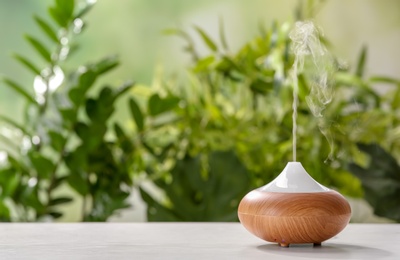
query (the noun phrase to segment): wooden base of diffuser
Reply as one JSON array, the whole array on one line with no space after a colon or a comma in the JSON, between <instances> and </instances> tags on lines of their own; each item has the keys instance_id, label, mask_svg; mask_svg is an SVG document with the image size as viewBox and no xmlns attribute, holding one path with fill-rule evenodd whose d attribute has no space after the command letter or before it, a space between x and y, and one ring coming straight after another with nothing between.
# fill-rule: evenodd
<instances>
[{"instance_id":1,"label":"wooden base of diffuser","mask_svg":"<svg viewBox=\"0 0 400 260\"><path fill-rule=\"evenodd\" d=\"M239 204L238 215L241 222L246 229L255 235L269 242L275 242L283 247L287 247L291 244L298 243L312 243L315 245L319 245L324 241L334 236L344 229L350 220L351 212L349 204L344 197L337 192L333 191L301 193L270 192L255 190L247 194Z\"/></svg>"}]
</instances>

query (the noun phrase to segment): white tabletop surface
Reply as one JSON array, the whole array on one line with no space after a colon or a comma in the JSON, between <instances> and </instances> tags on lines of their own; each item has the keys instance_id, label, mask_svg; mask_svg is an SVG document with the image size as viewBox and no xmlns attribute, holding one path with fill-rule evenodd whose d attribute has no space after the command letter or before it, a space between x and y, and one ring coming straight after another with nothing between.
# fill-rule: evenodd
<instances>
[{"instance_id":1,"label":"white tabletop surface","mask_svg":"<svg viewBox=\"0 0 400 260\"><path fill-rule=\"evenodd\" d=\"M0 227L0 259L134 259L189 259L291 259L400 259L400 224L350 224L337 236L323 243L321 247L314 247L307 245L299 245L287 248L282 248L275 244L266 242L254 236L248 232L238 223L101 223L57 224L8 224L2 223Z\"/></svg>"}]
</instances>

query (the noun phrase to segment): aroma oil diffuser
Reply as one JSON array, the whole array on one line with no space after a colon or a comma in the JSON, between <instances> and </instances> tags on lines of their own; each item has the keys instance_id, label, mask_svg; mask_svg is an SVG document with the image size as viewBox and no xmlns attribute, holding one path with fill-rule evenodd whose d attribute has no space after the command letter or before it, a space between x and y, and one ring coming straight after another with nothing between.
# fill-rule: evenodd
<instances>
[{"instance_id":1,"label":"aroma oil diffuser","mask_svg":"<svg viewBox=\"0 0 400 260\"><path fill-rule=\"evenodd\" d=\"M238 208L238 214L240 221L245 228L252 233L260 238L270 242L275 242L284 247L288 247L289 244L300 243L312 243L315 245L319 245L324 241L334 236L344 229L350 220L351 210L349 204L343 196L337 192L327 188L315 181L305 170L300 162L289 162L281 174L268 184L252 191L247 194L241 201Z\"/></svg>"}]
</instances>

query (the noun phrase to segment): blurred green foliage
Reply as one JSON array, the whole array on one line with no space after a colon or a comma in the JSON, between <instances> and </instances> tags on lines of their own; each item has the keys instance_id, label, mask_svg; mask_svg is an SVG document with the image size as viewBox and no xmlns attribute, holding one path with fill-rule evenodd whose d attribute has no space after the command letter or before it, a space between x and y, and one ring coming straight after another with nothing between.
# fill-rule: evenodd
<instances>
[{"instance_id":1,"label":"blurred green foliage","mask_svg":"<svg viewBox=\"0 0 400 260\"><path fill-rule=\"evenodd\" d=\"M261 33L233 54L228 48L221 26L219 44L199 27L193 27L210 51L208 55L199 55L189 33L179 29L170 29L165 32L182 37L186 43L185 50L191 55L193 63L185 81L160 80L150 100L155 96L162 96L162 100L178 100L174 108L168 107L162 117L151 113L153 104L149 101L141 116L147 122L142 139L143 143L158 160L158 164L148 164L148 174L156 174L154 185L163 192L164 197L154 196L151 190L142 187L141 193L148 206L148 219L154 221L195 221L236 220L236 208L245 191L264 185L277 176L291 158L292 150L292 81L290 73L294 58L291 52L289 34L293 24L285 23L280 25L276 23L269 28L261 28ZM363 193L360 182L348 169L349 162L365 159L355 144L375 142L389 148L392 154L399 156L399 141L397 137L399 121L398 99L400 92L397 80L381 77L363 78L367 52L365 47L361 52L357 68L353 71L348 68L340 68L333 76L335 96L324 112L324 118L314 118L307 106L306 99L314 80L305 73L299 75L298 140L297 158L316 180L349 196L360 197ZM231 167L232 159L221 159L219 168L225 175L213 170L214 153L226 153L239 160L247 175L249 180L242 179ZM376 83L388 83L393 86L385 95L377 94ZM220 201L216 195L211 197L206 196L206 190L218 190L227 197ZM199 175L207 187L191 185L190 179ZM230 179L241 180L235 185L228 185ZM204 215L198 214L199 207L204 212L215 213ZM184 166L194 162L199 165L195 167ZM329 156L332 147L333 155ZM321 39L323 43L329 40ZM231 208L224 207L232 204Z\"/></svg>"},{"instance_id":2,"label":"blurred green foliage","mask_svg":"<svg viewBox=\"0 0 400 260\"><path fill-rule=\"evenodd\" d=\"M365 166L354 163L350 164L350 169L357 177L361 179L362 184L365 194L365 198L371 205L374 209L374 213L378 216L385 217L400 222L400 200L398 199L400 196L400 166L395 158L381 147L375 143L369 144L360 144L358 145L361 150L368 155L368 161Z\"/></svg>"},{"instance_id":3,"label":"blurred green foliage","mask_svg":"<svg viewBox=\"0 0 400 260\"><path fill-rule=\"evenodd\" d=\"M23 123L19 124L7 115L1 115L0 119L3 124L0 135L5 151L2 151L3 160L0 169L0 220L5 221L35 221L61 217L63 214L59 207L73 201L77 196L60 194L60 187L67 186L76 192L83 200L81 216L83 221L104 221L118 210L128 206L126 199L129 195L132 182L131 162L134 149L132 145L123 144L125 136L121 126L114 124L116 139L111 139L107 137L111 130L109 120L113 113L116 101L133 86L128 82L117 88L102 85L95 96L89 92L95 86L96 80L119 64L115 57L108 57L94 63L80 67L67 74L62 68L64 62L78 47L73 43L74 37L84 29L83 17L92 7L91 1L71 1L55 0L54 5L47 9L52 22L35 15L34 20L46 37L52 43L51 47L46 46L42 40L32 35L26 35L25 39L47 65L43 70L34 62L20 54L13 55L18 62L35 75L33 90L19 85L16 80L3 77L2 82L23 97L27 104Z\"/></svg>"},{"instance_id":4,"label":"blurred green foliage","mask_svg":"<svg viewBox=\"0 0 400 260\"><path fill-rule=\"evenodd\" d=\"M176 164L170 172L170 179L160 178L155 180L156 185L163 188L168 197L168 207L162 206L142 189L141 194L149 209L148 216L148 221L233 221L237 220L237 201L232 201L232 198L239 198L245 195L250 184L250 175L247 169L232 151L214 151L209 154L205 155L208 162L208 169L205 173L202 166L202 159L200 155L193 158L186 154L183 159L176 162Z\"/></svg>"},{"instance_id":5,"label":"blurred green foliage","mask_svg":"<svg viewBox=\"0 0 400 260\"><path fill-rule=\"evenodd\" d=\"M96 82L118 65L118 58L109 57L67 72L64 68L64 61L78 48L73 40L85 27L82 18L91 8L91 1L68 1L56 0L49 10L50 21L35 15L34 20L45 36L46 41L29 34L24 37L40 58L33 60L16 53L13 58L35 75L34 93L18 83L16 79L2 77L2 83L17 93L27 103L23 124L5 115L0 115L1 126L0 139L4 151L0 151L0 221L34 221L63 216L62 206L75 200L77 196L82 199L81 221L104 221L121 209L128 207L127 198L137 181L144 179L139 191L147 206L148 221L235 221L238 202L247 192L272 180L292 157L292 118L293 80L290 75L293 62L289 33L293 27L292 23L274 23L268 28L260 27L260 33L236 51L231 51L221 20L218 42L197 25L190 32L179 29L169 29L164 32L181 37L185 43L185 49L192 58L192 63L184 78L156 76L153 86L137 86L131 93L128 106L131 118L126 127L135 126L128 131L110 120L122 96L126 96L133 84L128 82L117 88L108 85L96 87ZM384 185L371 189L371 178L392 178L398 167L394 158L400 158L400 80L380 76L366 77L364 72L367 59L367 48L362 48L356 68L344 68L333 58L339 69L333 76L335 96L331 104L325 109L323 118L314 118L307 107L306 98L315 79L304 73L299 75L298 140L297 158L316 180L349 196L360 197L364 194L379 215L397 219L397 212L389 211L398 199L396 181L382 196L387 202L382 209L373 199ZM383 170L361 151L359 147L373 158L386 158L391 162ZM194 31L209 52L201 55L192 37ZM74 196L62 194L63 186L75 191ZM389 86L385 92L378 90L382 85ZM321 38L322 42L329 46L329 39ZM298 17L308 16L299 9ZM370 143L376 143L375 149L368 149Z\"/></svg>"}]
</instances>

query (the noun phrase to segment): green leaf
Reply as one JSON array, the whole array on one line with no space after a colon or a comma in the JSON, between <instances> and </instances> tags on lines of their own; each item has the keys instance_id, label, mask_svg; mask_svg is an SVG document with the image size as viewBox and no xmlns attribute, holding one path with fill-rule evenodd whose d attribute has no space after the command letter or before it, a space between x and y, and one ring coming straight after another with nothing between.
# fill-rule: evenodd
<instances>
[{"instance_id":1,"label":"green leaf","mask_svg":"<svg viewBox=\"0 0 400 260\"><path fill-rule=\"evenodd\" d=\"M99 114L98 111L98 107L97 100L96 100L92 98L88 98L86 101L85 106L85 111L88 117L91 121L95 121L96 120L96 116Z\"/></svg>"},{"instance_id":2,"label":"green leaf","mask_svg":"<svg viewBox=\"0 0 400 260\"><path fill-rule=\"evenodd\" d=\"M63 204L68 203L73 201L73 199L69 197L57 197L59 198L50 199L49 204L49 206L53 206Z\"/></svg>"},{"instance_id":3,"label":"green leaf","mask_svg":"<svg viewBox=\"0 0 400 260\"><path fill-rule=\"evenodd\" d=\"M82 6L77 12L74 18L80 18L84 16L85 14L89 12L95 3L95 1L84 1L86 2L85 5Z\"/></svg>"},{"instance_id":4,"label":"green leaf","mask_svg":"<svg viewBox=\"0 0 400 260\"><path fill-rule=\"evenodd\" d=\"M224 49L227 50L228 50L228 45L226 40L224 27L223 20L220 16L219 19L219 30L220 40Z\"/></svg>"},{"instance_id":5,"label":"green leaf","mask_svg":"<svg viewBox=\"0 0 400 260\"><path fill-rule=\"evenodd\" d=\"M53 7L49 7L48 10L49 15L53 18L53 19L59 26L64 28L68 22L63 15L63 13L57 8Z\"/></svg>"},{"instance_id":6,"label":"green leaf","mask_svg":"<svg viewBox=\"0 0 400 260\"><path fill-rule=\"evenodd\" d=\"M23 65L27 68L35 74L33 75L40 75L41 73L39 69L30 61L26 58L18 54L13 54L13 57Z\"/></svg>"},{"instance_id":7,"label":"green leaf","mask_svg":"<svg viewBox=\"0 0 400 260\"><path fill-rule=\"evenodd\" d=\"M176 35L181 36L182 34L182 30L175 28L168 28L163 30L162 29L162 34L167 35Z\"/></svg>"},{"instance_id":8,"label":"green leaf","mask_svg":"<svg viewBox=\"0 0 400 260\"><path fill-rule=\"evenodd\" d=\"M56 43L59 43L59 40L55 31L54 30L48 23L38 16L36 16L35 14L34 19L39 26L46 35L52 40ZM67 2L74 2L72 1L64 1Z\"/></svg>"},{"instance_id":9,"label":"green leaf","mask_svg":"<svg viewBox=\"0 0 400 260\"><path fill-rule=\"evenodd\" d=\"M28 167L26 166L24 161L17 160L17 159L10 154L8 154L8 160L9 162L15 170L16 171L24 173L28 173L29 171Z\"/></svg>"},{"instance_id":10,"label":"green leaf","mask_svg":"<svg viewBox=\"0 0 400 260\"><path fill-rule=\"evenodd\" d=\"M75 5L74 1L56 0L54 6L49 8L48 11L50 15L56 23L60 26L64 28L66 28L70 22L73 18L74 7Z\"/></svg>"},{"instance_id":11,"label":"green leaf","mask_svg":"<svg viewBox=\"0 0 400 260\"><path fill-rule=\"evenodd\" d=\"M100 91L100 93L98 99L97 99L99 103L104 105L105 106L111 106L115 100L114 95L114 93L110 86L104 86Z\"/></svg>"},{"instance_id":12,"label":"green leaf","mask_svg":"<svg viewBox=\"0 0 400 260\"><path fill-rule=\"evenodd\" d=\"M217 47L216 45L210 38L200 27L196 26L194 26L195 30L199 33L201 37L206 44L210 50L215 51L213 52L217 51Z\"/></svg>"},{"instance_id":13,"label":"green leaf","mask_svg":"<svg viewBox=\"0 0 400 260\"><path fill-rule=\"evenodd\" d=\"M133 118L139 131L143 131L144 127L144 119L143 114L140 108L136 102L132 97L129 101L130 111Z\"/></svg>"},{"instance_id":14,"label":"green leaf","mask_svg":"<svg viewBox=\"0 0 400 260\"><path fill-rule=\"evenodd\" d=\"M72 170L70 175L69 175L67 179L69 186L79 194L82 196L86 196L89 192L88 186L87 183L88 181L83 177L83 173L76 170L73 171Z\"/></svg>"},{"instance_id":15,"label":"green leaf","mask_svg":"<svg viewBox=\"0 0 400 260\"><path fill-rule=\"evenodd\" d=\"M130 81L128 81L126 82L118 88L115 92L115 98L117 98L123 95L133 87L134 87L134 82Z\"/></svg>"},{"instance_id":16,"label":"green leaf","mask_svg":"<svg viewBox=\"0 0 400 260\"><path fill-rule=\"evenodd\" d=\"M383 76L374 76L369 79L369 81L373 83L385 83L399 85L400 87L400 81L399 79Z\"/></svg>"},{"instance_id":17,"label":"green leaf","mask_svg":"<svg viewBox=\"0 0 400 260\"><path fill-rule=\"evenodd\" d=\"M393 98L391 104L392 109L395 110L399 108L400 108L400 85L397 90L395 92L393 96Z\"/></svg>"},{"instance_id":18,"label":"green leaf","mask_svg":"<svg viewBox=\"0 0 400 260\"><path fill-rule=\"evenodd\" d=\"M269 91L273 90L273 80L267 81L265 79L261 78L255 78L250 84L250 88L253 92L262 94L266 94Z\"/></svg>"},{"instance_id":19,"label":"green leaf","mask_svg":"<svg viewBox=\"0 0 400 260\"><path fill-rule=\"evenodd\" d=\"M203 72L209 69L211 64L215 61L215 57L213 56L208 56L204 58L203 58L198 61L193 69L194 72L196 73Z\"/></svg>"},{"instance_id":20,"label":"green leaf","mask_svg":"<svg viewBox=\"0 0 400 260\"><path fill-rule=\"evenodd\" d=\"M9 197L13 197L15 192L21 181L20 175L15 173L19 172L17 167L10 166L9 168L0 170L0 185L2 189L2 191L0 195L0 198ZM1 198L0 201L2 201Z\"/></svg>"},{"instance_id":21,"label":"green leaf","mask_svg":"<svg viewBox=\"0 0 400 260\"><path fill-rule=\"evenodd\" d=\"M159 156L158 155L150 145L149 146L145 140L143 140L142 144L144 148L146 148L147 151L155 157Z\"/></svg>"},{"instance_id":22,"label":"green leaf","mask_svg":"<svg viewBox=\"0 0 400 260\"><path fill-rule=\"evenodd\" d=\"M357 86L361 86L365 87L366 85L363 80L359 77L350 73L342 72L337 72L335 75L335 82L336 80L337 84L341 84L349 86L355 85Z\"/></svg>"},{"instance_id":23,"label":"green leaf","mask_svg":"<svg viewBox=\"0 0 400 260\"><path fill-rule=\"evenodd\" d=\"M82 89L77 88L73 88L69 91L68 96L75 108L78 108L81 104L85 98L85 97L82 92L83 92ZM68 111L68 109L65 109L65 111Z\"/></svg>"},{"instance_id":24,"label":"green leaf","mask_svg":"<svg viewBox=\"0 0 400 260\"><path fill-rule=\"evenodd\" d=\"M86 140L90 138L90 131L89 127L86 123L82 122L77 122L74 127L74 130L77 135L78 135L81 140Z\"/></svg>"},{"instance_id":25,"label":"green leaf","mask_svg":"<svg viewBox=\"0 0 400 260\"><path fill-rule=\"evenodd\" d=\"M49 136L51 140L50 139L50 144L53 149L59 152L62 152L63 149L65 144L65 139L63 135L57 132L53 131L50 130L48 133Z\"/></svg>"},{"instance_id":26,"label":"green leaf","mask_svg":"<svg viewBox=\"0 0 400 260\"><path fill-rule=\"evenodd\" d=\"M168 111L174 108L178 105L180 100L178 97L171 96L165 97L167 98L162 98L157 94L153 94L150 98L148 102L148 110L150 115L155 116Z\"/></svg>"},{"instance_id":27,"label":"green leaf","mask_svg":"<svg viewBox=\"0 0 400 260\"><path fill-rule=\"evenodd\" d=\"M10 211L8 207L3 203L4 202L0 200L0 222L9 222L11 220Z\"/></svg>"},{"instance_id":28,"label":"green leaf","mask_svg":"<svg viewBox=\"0 0 400 260\"><path fill-rule=\"evenodd\" d=\"M68 19L72 18L75 4L75 1L73 0L67 0L69 1L61 0L56 0L56 8L61 11L62 11L63 15Z\"/></svg>"},{"instance_id":29,"label":"green leaf","mask_svg":"<svg viewBox=\"0 0 400 260\"><path fill-rule=\"evenodd\" d=\"M114 132L115 132L118 139L125 139L127 137L122 128L118 123L114 123Z\"/></svg>"},{"instance_id":30,"label":"green leaf","mask_svg":"<svg viewBox=\"0 0 400 260\"><path fill-rule=\"evenodd\" d=\"M367 54L367 47L365 46L364 45L361 51L357 66L356 73L357 76L361 78L363 77L365 69L366 58Z\"/></svg>"},{"instance_id":31,"label":"green leaf","mask_svg":"<svg viewBox=\"0 0 400 260\"><path fill-rule=\"evenodd\" d=\"M69 49L68 56L70 57L76 53L77 53L77 52L80 48L79 44L75 42L73 42L69 44Z\"/></svg>"},{"instance_id":32,"label":"green leaf","mask_svg":"<svg viewBox=\"0 0 400 260\"><path fill-rule=\"evenodd\" d=\"M125 192L118 191L113 194L103 190L98 190L93 197L93 208L89 214L85 219L85 221L106 221L108 217L112 216L117 210L127 208L130 206L126 201L129 194Z\"/></svg>"},{"instance_id":33,"label":"green leaf","mask_svg":"<svg viewBox=\"0 0 400 260\"><path fill-rule=\"evenodd\" d=\"M119 61L117 57L118 56L110 56L103 59L95 64L93 64L93 71L98 75L103 74L111 70L119 65Z\"/></svg>"},{"instance_id":34,"label":"green leaf","mask_svg":"<svg viewBox=\"0 0 400 260\"><path fill-rule=\"evenodd\" d=\"M55 219L59 218L63 216L63 214L59 212L50 212L47 214L51 216Z\"/></svg>"},{"instance_id":35,"label":"green leaf","mask_svg":"<svg viewBox=\"0 0 400 260\"><path fill-rule=\"evenodd\" d=\"M63 176L61 177L55 177L53 182L52 183L52 189L54 189L65 183L68 177L67 176Z\"/></svg>"},{"instance_id":36,"label":"green leaf","mask_svg":"<svg viewBox=\"0 0 400 260\"><path fill-rule=\"evenodd\" d=\"M32 208L37 212L43 211L45 207L44 206L41 201L40 201L38 192L39 190L37 184L33 187L30 186L23 183L19 186L20 190L20 197L21 203L25 206L31 207Z\"/></svg>"},{"instance_id":37,"label":"green leaf","mask_svg":"<svg viewBox=\"0 0 400 260\"><path fill-rule=\"evenodd\" d=\"M76 109L80 107L83 103L85 100L86 93L94 84L97 78L97 75L91 69L87 69L83 72L78 72L76 76L78 77L77 82L78 80L78 84L72 88L71 89L68 94L69 97L75 108Z\"/></svg>"},{"instance_id":38,"label":"green leaf","mask_svg":"<svg viewBox=\"0 0 400 260\"><path fill-rule=\"evenodd\" d=\"M38 40L32 36L28 35L25 35L26 40L30 43L33 47L47 62L51 63L51 54L43 44Z\"/></svg>"},{"instance_id":39,"label":"green leaf","mask_svg":"<svg viewBox=\"0 0 400 260\"><path fill-rule=\"evenodd\" d=\"M134 149L133 143L132 142L128 137L123 130L119 125L120 124L115 123L114 126L114 131L118 140L119 145L125 154L127 154L131 153Z\"/></svg>"},{"instance_id":40,"label":"green leaf","mask_svg":"<svg viewBox=\"0 0 400 260\"><path fill-rule=\"evenodd\" d=\"M63 109L59 109L59 111L63 118L63 127L68 129L71 128L74 123L75 123L77 115L77 110L73 108L67 108ZM71 94L71 93L72 92L68 93Z\"/></svg>"},{"instance_id":41,"label":"green leaf","mask_svg":"<svg viewBox=\"0 0 400 260\"><path fill-rule=\"evenodd\" d=\"M76 122L74 129L76 133L83 142L82 143L80 147L82 149L82 153L91 152L94 150L98 148L99 144L103 141L103 137L107 130L107 128L105 122L99 122L101 123L96 122L91 124L87 124L83 122L78 122L77 124ZM73 158L76 160L78 156L77 155ZM80 159L84 161L85 157ZM77 150L74 154L78 154Z\"/></svg>"},{"instance_id":42,"label":"green leaf","mask_svg":"<svg viewBox=\"0 0 400 260\"><path fill-rule=\"evenodd\" d=\"M38 106L38 104L34 98L22 87L15 82L10 79L2 77L2 81L5 83L15 91L25 98L28 102L37 106Z\"/></svg>"},{"instance_id":43,"label":"green leaf","mask_svg":"<svg viewBox=\"0 0 400 260\"><path fill-rule=\"evenodd\" d=\"M54 163L43 155L38 152L34 151L31 151L28 155L33 167L34 167L38 175L44 178L49 178L53 172L55 168L55 167Z\"/></svg>"},{"instance_id":44,"label":"green leaf","mask_svg":"<svg viewBox=\"0 0 400 260\"><path fill-rule=\"evenodd\" d=\"M230 73L234 70L238 71L238 72L242 71L235 62L233 59L228 56L223 56L220 61L219 61L215 67L216 70L220 71L225 74L229 73L230 77L231 76Z\"/></svg>"},{"instance_id":45,"label":"green leaf","mask_svg":"<svg viewBox=\"0 0 400 260\"><path fill-rule=\"evenodd\" d=\"M152 222L153 221L159 221L161 220L167 222L173 222L177 221L178 217L174 214L174 212L159 203L150 196L146 191L141 188L140 189L141 198L146 202L147 206L147 220Z\"/></svg>"},{"instance_id":46,"label":"green leaf","mask_svg":"<svg viewBox=\"0 0 400 260\"><path fill-rule=\"evenodd\" d=\"M26 128L21 125L17 123L13 120L5 116L1 115L0 116L0 120L7 123L12 126L22 131L25 135L30 136L29 132L26 129Z\"/></svg>"},{"instance_id":47,"label":"green leaf","mask_svg":"<svg viewBox=\"0 0 400 260\"><path fill-rule=\"evenodd\" d=\"M88 116L91 121L96 123L105 125L106 121L107 121L114 111L114 105L115 97L113 92L111 88L106 86L101 89L98 99L89 98L86 100L85 109Z\"/></svg>"}]
</instances>

